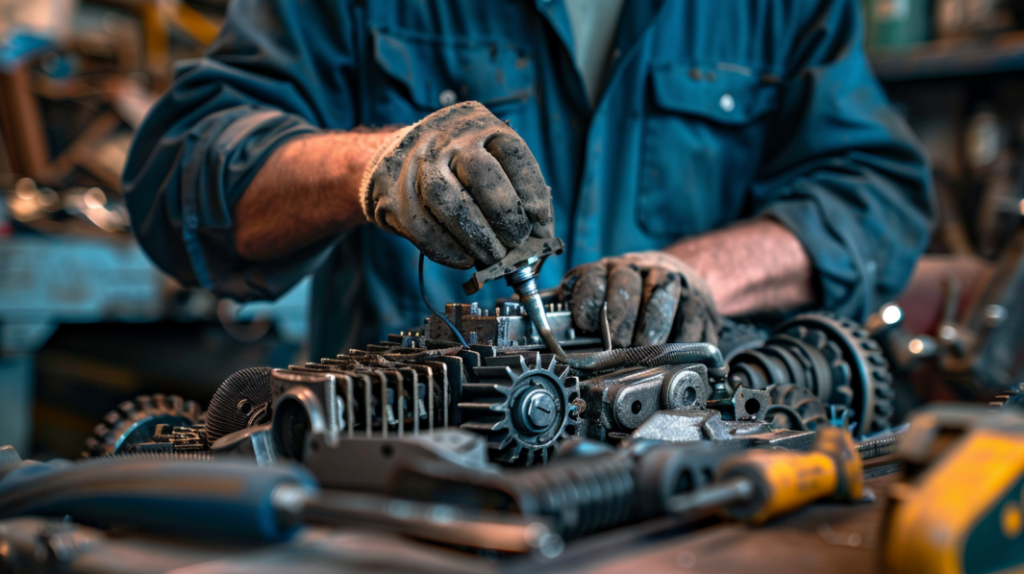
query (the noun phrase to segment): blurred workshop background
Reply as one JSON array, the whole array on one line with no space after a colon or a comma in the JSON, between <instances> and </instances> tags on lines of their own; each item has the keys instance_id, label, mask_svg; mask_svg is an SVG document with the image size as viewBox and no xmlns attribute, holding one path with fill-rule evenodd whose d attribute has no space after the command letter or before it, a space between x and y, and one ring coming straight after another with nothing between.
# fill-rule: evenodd
<instances>
[{"instance_id":1,"label":"blurred workshop background","mask_svg":"<svg viewBox=\"0 0 1024 574\"><path fill-rule=\"evenodd\" d=\"M309 288L306 280L278 302L241 305L198 289L185 289L156 269L133 240L119 182L133 132L171 78L176 61L198 56L217 34L227 0L0 0L0 427L0 441L37 456L77 456L86 437L111 406L145 393L172 393L205 402L226 375L252 365L282 366L304 360ZM956 351L946 371L968 371L978 354L1002 352L1009 378L1020 381L1020 348L977 349L962 333L979 334L978 316L991 327L1024 310L1011 305L988 305L969 318L970 298L998 268L1017 270L1023 248L1019 233L1024 205L1024 0L864 0L868 47L877 75L931 152L942 215L931 250L935 255L920 266L904 306L910 332L935 336L910 343L911 354L928 354L930 342ZM956 396L956 389L940 389L923 380L903 392L901 411L922 400ZM913 312L913 304L942 311Z\"/></svg>"}]
</instances>

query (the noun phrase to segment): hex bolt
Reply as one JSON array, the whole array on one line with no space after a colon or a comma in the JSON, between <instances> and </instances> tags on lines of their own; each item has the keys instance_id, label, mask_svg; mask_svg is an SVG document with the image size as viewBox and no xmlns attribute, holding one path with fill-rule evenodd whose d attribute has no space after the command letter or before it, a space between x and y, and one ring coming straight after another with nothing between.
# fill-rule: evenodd
<instances>
[{"instance_id":1,"label":"hex bolt","mask_svg":"<svg viewBox=\"0 0 1024 574\"><path fill-rule=\"evenodd\" d=\"M547 430L556 419L558 410L555 399L547 389L537 388L526 393L518 402L517 408L514 412L516 424L523 430L534 433L539 433Z\"/></svg>"}]
</instances>

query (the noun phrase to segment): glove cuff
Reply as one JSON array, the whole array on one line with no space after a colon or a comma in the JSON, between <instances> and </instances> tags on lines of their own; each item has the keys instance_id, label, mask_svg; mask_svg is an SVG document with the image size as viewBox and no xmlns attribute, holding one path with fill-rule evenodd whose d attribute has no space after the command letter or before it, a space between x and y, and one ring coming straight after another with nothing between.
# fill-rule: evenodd
<instances>
[{"instance_id":1,"label":"glove cuff","mask_svg":"<svg viewBox=\"0 0 1024 574\"><path fill-rule=\"evenodd\" d=\"M375 202L373 198L373 177L381 163L398 147L405 138L420 122L418 122L392 133L390 138L386 139L377 149L364 171L359 190L359 201L365 216L370 221L377 222L374 216Z\"/></svg>"}]
</instances>

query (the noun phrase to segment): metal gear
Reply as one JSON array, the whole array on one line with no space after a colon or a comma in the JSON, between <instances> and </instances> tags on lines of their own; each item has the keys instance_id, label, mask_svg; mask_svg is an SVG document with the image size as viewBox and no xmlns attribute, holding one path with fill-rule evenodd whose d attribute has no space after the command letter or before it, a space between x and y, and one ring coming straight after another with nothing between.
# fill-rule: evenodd
<instances>
[{"instance_id":1,"label":"metal gear","mask_svg":"<svg viewBox=\"0 0 1024 574\"><path fill-rule=\"evenodd\" d=\"M893 378L881 348L864 327L849 319L826 313L806 313L797 316L781 325L769 344L776 339L792 338L816 348L827 361L832 383L831 389L820 388L812 390L827 404L846 405L851 411L851 428L859 437L890 429L893 412Z\"/></svg>"},{"instance_id":2,"label":"metal gear","mask_svg":"<svg viewBox=\"0 0 1024 574\"><path fill-rule=\"evenodd\" d=\"M194 426L202 422L203 413L199 405L195 402L176 395L165 395L156 393L152 395L143 395L121 403L116 409L109 412L93 430L92 435L86 441L82 457L96 457L123 453L132 445L150 441L158 424L166 424L178 427Z\"/></svg>"},{"instance_id":3,"label":"metal gear","mask_svg":"<svg viewBox=\"0 0 1024 574\"><path fill-rule=\"evenodd\" d=\"M576 419L569 416L578 407L574 403L579 397L576 379L568 377L569 369L552 358L548 366L544 368L539 352L530 359L523 355L510 355L487 358L485 366L473 368L476 381L463 384L461 401L457 404L462 414L461 428L487 435L489 448L495 453L495 459L503 463L530 466L539 458L542 464L546 464L559 438L576 433Z\"/></svg>"},{"instance_id":4,"label":"metal gear","mask_svg":"<svg viewBox=\"0 0 1024 574\"><path fill-rule=\"evenodd\" d=\"M792 384L773 384L769 389L772 401L768 411L772 411L772 406L781 405L789 408L798 416L799 422L809 430L815 430L820 427L826 426L829 422L826 410L820 398L806 388L802 388ZM781 410L772 414L772 421L773 427L784 428L798 428L797 421L790 421L790 413Z\"/></svg>"}]
</instances>

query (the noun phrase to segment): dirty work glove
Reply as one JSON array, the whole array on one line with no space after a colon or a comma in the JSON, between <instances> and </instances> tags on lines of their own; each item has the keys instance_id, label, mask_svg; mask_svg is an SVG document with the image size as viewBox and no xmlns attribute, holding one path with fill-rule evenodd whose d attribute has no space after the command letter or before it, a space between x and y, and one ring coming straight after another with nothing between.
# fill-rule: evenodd
<instances>
[{"instance_id":1,"label":"dirty work glove","mask_svg":"<svg viewBox=\"0 0 1024 574\"><path fill-rule=\"evenodd\" d=\"M563 297L569 305L577 328L585 332L600 332L600 314L603 303L608 302L608 319L614 347L657 345L669 342L707 342L717 344L721 321L711 291L699 274L679 259L659 251L647 251L606 258L571 269L563 279L561 287Z\"/></svg>"},{"instance_id":2,"label":"dirty work glove","mask_svg":"<svg viewBox=\"0 0 1024 574\"><path fill-rule=\"evenodd\" d=\"M364 174L360 197L366 217L383 229L409 239L431 260L463 270L477 264L490 265L505 256L508 250L518 246L530 235L545 238L554 237L554 224L550 190L533 155L522 138L510 127L477 102L463 102L434 112L419 122L399 131L380 148Z\"/></svg>"}]
</instances>

